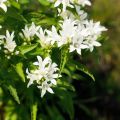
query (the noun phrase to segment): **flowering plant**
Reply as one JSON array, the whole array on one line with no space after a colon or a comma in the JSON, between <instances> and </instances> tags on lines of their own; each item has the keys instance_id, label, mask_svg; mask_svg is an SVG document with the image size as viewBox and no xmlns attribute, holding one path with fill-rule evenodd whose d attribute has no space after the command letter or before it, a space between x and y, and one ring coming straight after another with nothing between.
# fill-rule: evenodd
<instances>
[{"instance_id":1,"label":"flowering plant","mask_svg":"<svg viewBox=\"0 0 120 120\"><path fill-rule=\"evenodd\" d=\"M21 115L26 114L24 120L30 120L29 111L30 108L31 112L31 119L36 120L37 110L43 113L47 111L51 119L55 119L53 115L50 110L56 111L57 117L62 120L63 118L60 114L59 110L56 106L62 106L64 110L70 117L70 119L74 119L74 114L72 98L75 96L74 92L75 90L72 82L76 75L79 76L75 79L79 79L80 75L76 74L76 70L82 71L83 73L87 75L94 80L93 75L81 65L80 61L74 60L74 55L81 56L83 52L92 51L94 50L94 47L98 47L102 45L98 39L100 38L103 31L106 31L106 28L100 25L100 22L94 22L93 20L89 20L87 14L84 10L85 5L90 6L91 2L88 0L38 0L34 1L24 0L0 0L0 21L1 27L0 34L0 62L1 66L0 71L0 80L2 99L6 97L3 90L8 90L18 104L16 108L15 104L17 104L9 99L6 99L9 105L11 105L14 114L10 113L5 115L7 119L12 120L14 119L19 120L17 119L23 120ZM43 119L47 119L48 118L38 112L38 116ZM59 103L55 103L56 105L51 105L53 104L52 99L57 99ZM21 110L15 111L19 105ZM46 101L48 101L51 107L48 107ZM40 109L45 106L44 110Z\"/></svg>"}]
</instances>

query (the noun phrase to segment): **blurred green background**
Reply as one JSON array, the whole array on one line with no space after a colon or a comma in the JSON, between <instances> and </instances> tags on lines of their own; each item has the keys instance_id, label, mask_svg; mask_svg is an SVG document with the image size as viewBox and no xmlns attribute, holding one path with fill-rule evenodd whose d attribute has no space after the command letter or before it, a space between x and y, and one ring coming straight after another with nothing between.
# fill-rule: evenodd
<instances>
[{"instance_id":1,"label":"blurred green background","mask_svg":"<svg viewBox=\"0 0 120 120\"><path fill-rule=\"evenodd\" d=\"M108 30L105 36L107 36L103 43L102 47L97 49L97 53L95 50L94 54L90 54L86 59L84 63L90 68L96 79L96 83L85 82L87 83L83 82L79 83L80 87L78 87L76 83L75 83L77 87L80 94L79 101L81 103L76 111L76 119L79 120L94 120L92 119L99 120L120 120L120 0L92 0L92 5L90 8L90 18L92 18L97 21L101 21L101 24L107 27Z\"/></svg>"}]
</instances>

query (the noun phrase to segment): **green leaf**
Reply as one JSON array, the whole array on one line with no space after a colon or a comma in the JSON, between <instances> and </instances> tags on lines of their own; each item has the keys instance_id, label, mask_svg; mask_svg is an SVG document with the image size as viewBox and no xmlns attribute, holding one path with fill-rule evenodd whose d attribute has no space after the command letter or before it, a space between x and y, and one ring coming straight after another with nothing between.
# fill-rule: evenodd
<instances>
[{"instance_id":1,"label":"green leaf","mask_svg":"<svg viewBox=\"0 0 120 120\"><path fill-rule=\"evenodd\" d=\"M66 81L62 78L62 80L60 79L57 80L58 87L63 87L65 89L70 90L75 92L75 90L74 86L70 84L70 83Z\"/></svg>"},{"instance_id":2,"label":"green leaf","mask_svg":"<svg viewBox=\"0 0 120 120\"><path fill-rule=\"evenodd\" d=\"M31 110L31 120L36 120L37 116L37 103L33 104L32 103Z\"/></svg>"},{"instance_id":3,"label":"green leaf","mask_svg":"<svg viewBox=\"0 0 120 120\"><path fill-rule=\"evenodd\" d=\"M67 45L63 46L63 48L61 50L61 59L60 68L60 72L62 72L67 61L69 51L68 46L69 45Z\"/></svg>"},{"instance_id":4,"label":"green leaf","mask_svg":"<svg viewBox=\"0 0 120 120\"><path fill-rule=\"evenodd\" d=\"M23 53L23 55L31 51L36 48L38 44L33 44L35 45L28 45L20 46L19 49L22 55Z\"/></svg>"},{"instance_id":5,"label":"green leaf","mask_svg":"<svg viewBox=\"0 0 120 120\"><path fill-rule=\"evenodd\" d=\"M51 3L47 1L49 0L38 0L40 3L41 4L44 6L49 6L50 4Z\"/></svg>"},{"instance_id":6,"label":"green leaf","mask_svg":"<svg viewBox=\"0 0 120 120\"><path fill-rule=\"evenodd\" d=\"M25 81L25 76L23 70L23 63L18 63L15 68L16 70L16 71L22 80L24 83Z\"/></svg>"},{"instance_id":7,"label":"green leaf","mask_svg":"<svg viewBox=\"0 0 120 120\"><path fill-rule=\"evenodd\" d=\"M77 69L89 76L93 81L95 81L95 77L94 79L93 73L92 75L89 70L83 65L79 64L80 65L76 65L76 69Z\"/></svg>"},{"instance_id":8,"label":"green leaf","mask_svg":"<svg viewBox=\"0 0 120 120\"><path fill-rule=\"evenodd\" d=\"M20 104L20 102L19 98L17 94L16 88L14 88L11 84L10 86L9 84L8 89L10 92L10 93L18 104Z\"/></svg>"},{"instance_id":9,"label":"green leaf","mask_svg":"<svg viewBox=\"0 0 120 120\"><path fill-rule=\"evenodd\" d=\"M18 9L20 9L20 4L18 2L11 0L10 1L11 5Z\"/></svg>"},{"instance_id":10,"label":"green leaf","mask_svg":"<svg viewBox=\"0 0 120 120\"><path fill-rule=\"evenodd\" d=\"M47 114L48 119L45 120L65 120L58 108L54 105L50 106L47 105L46 107L48 115ZM44 119L43 118L43 120L44 120Z\"/></svg>"},{"instance_id":11,"label":"green leaf","mask_svg":"<svg viewBox=\"0 0 120 120\"><path fill-rule=\"evenodd\" d=\"M17 10L12 7L9 7L9 11L8 9L7 14L5 14L7 20L9 17L14 19L15 20L20 22L24 22L27 23L27 20L23 17L24 16L20 14ZM19 8L17 9L21 9L19 7L21 6L15 6Z\"/></svg>"},{"instance_id":12,"label":"green leaf","mask_svg":"<svg viewBox=\"0 0 120 120\"><path fill-rule=\"evenodd\" d=\"M73 120L74 116L74 112L73 99L72 98L73 96L70 92L61 90L59 88L59 92L57 89L57 93L59 93L59 95L60 101L58 102L60 107L62 108L60 109L64 110L62 111L66 113L67 112L70 117L71 120ZM63 107L61 107L61 106L62 106Z\"/></svg>"},{"instance_id":13,"label":"green leaf","mask_svg":"<svg viewBox=\"0 0 120 120\"><path fill-rule=\"evenodd\" d=\"M77 105L82 109L80 110L83 110L87 115L92 117L92 113L90 109L83 104L78 103Z\"/></svg>"}]
</instances>

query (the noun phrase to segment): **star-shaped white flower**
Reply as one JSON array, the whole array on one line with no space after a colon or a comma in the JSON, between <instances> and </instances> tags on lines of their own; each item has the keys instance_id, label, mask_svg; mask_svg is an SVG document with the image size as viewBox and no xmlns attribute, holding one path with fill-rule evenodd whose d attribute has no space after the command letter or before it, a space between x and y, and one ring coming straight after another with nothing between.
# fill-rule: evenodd
<instances>
[{"instance_id":1,"label":"star-shaped white flower","mask_svg":"<svg viewBox=\"0 0 120 120\"><path fill-rule=\"evenodd\" d=\"M76 28L75 23L77 22L70 19L65 19L61 25L60 23L61 29L59 32L61 37L61 39L57 41L58 47L61 47L62 45L70 43L72 38L73 37L75 33Z\"/></svg>"},{"instance_id":2,"label":"star-shaped white flower","mask_svg":"<svg viewBox=\"0 0 120 120\"><path fill-rule=\"evenodd\" d=\"M25 25L25 27L26 28L22 29L23 34L21 34L22 38L24 38L28 40L29 42L33 36L34 37L35 34L36 36L38 29L39 31L40 26L36 26L33 21L31 25L32 26Z\"/></svg>"},{"instance_id":3,"label":"star-shaped white flower","mask_svg":"<svg viewBox=\"0 0 120 120\"><path fill-rule=\"evenodd\" d=\"M36 35L37 35L40 41L41 46L44 48L51 46L51 40L47 34L45 29L44 31L42 28L40 28L37 33Z\"/></svg>"},{"instance_id":4,"label":"star-shaped white flower","mask_svg":"<svg viewBox=\"0 0 120 120\"><path fill-rule=\"evenodd\" d=\"M92 3L88 0L49 0L50 2L54 2L54 6L57 7L61 4L63 5L63 12L65 12L67 7L69 7L74 8L73 4L78 4L84 7L86 5L90 6L91 4Z\"/></svg>"},{"instance_id":5,"label":"star-shaped white flower","mask_svg":"<svg viewBox=\"0 0 120 120\"><path fill-rule=\"evenodd\" d=\"M51 84L48 84L47 81L44 81L41 86L37 86L40 90L41 88L41 97L43 97L45 95L46 91L47 91L52 94L54 93L51 87Z\"/></svg>"},{"instance_id":6,"label":"star-shaped white flower","mask_svg":"<svg viewBox=\"0 0 120 120\"><path fill-rule=\"evenodd\" d=\"M83 6L84 7L86 5L90 6L91 4L90 0L76 0L75 2L78 4Z\"/></svg>"},{"instance_id":7,"label":"star-shaped white flower","mask_svg":"<svg viewBox=\"0 0 120 120\"><path fill-rule=\"evenodd\" d=\"M91 21L86 21L85 24L84 33L85 41L83 42L84 44L89 46L90 51L92 52L94 48L94 46L98 47L101 46L101 42L100 44L97 40L101 35L102 32L108 30L106 28L100 25L100 22L98 22L94 23L93 20L89 20Z\"/></svg>"},{"instance_id":8,"label":"star-shaped white flower","mask_svg":"<svg viewBox=\"0 0 120 120\"><path fill-rule=\"evenodd\" d=\"M66 11L66 7L68 6L72 8L74 7L72 6L74 5L70 4L70 0L58 0L56 1L54 6L56 7L60 5L61 3L63 6L63 11Z\"/></svg>"},{"instance_id":9,"label":"star-shaped white flower","mask_svg":"<svg viewBox=\"0 0 120 120\"><path fill-rule=\"evenodd\" d=\"M60 40L60 35L58 34L56 29L55 26L54 27L53 25L51 30L46 30L46 32L50 41L51 45L54 45L55 42L59 40Z\"/></svg>"},{"instance_id":10,"label":"star-shaped white flower","mask_svg":"<svg viewBox=\"0 0 120 120\"><path fill-rule=\"evenodd\" d=\"M5 39L4 43L3 41L4 47L4 48L8 50L8 51L12 53L17 45L16 45L15 41L13 41L14 36L14 32L11 33L11 35L7 29L6 31L6 36L4 35L0 35L0 39L3 39L1 40Z\"/></svg>"},{"instance_id":11,"label":"star-shaped white flower","mask_svg":"<svg viewBox=\"0 0 120 120\"><path fill-rule=\"evenodd\" d=\"M72 52L76 50L79 55L81 55L81 50L84 49L89 48L87 45L83 44L83 42L84 38L77 30L76 33L72 40L71 44L70 45L70 52Z\"/></svg>"},{"instance_id":12,"label":"star-shaped white flower","mask_svg":"<svg viewBox=\"0 0 120 120\"><path fill-rule=\"evenodd\" d=\"M56 80L59 76L60 77L58 73L56 72L60 69L57 68L57 64L56 63L52 63L52 60L48 57L47 56L44 60L39 56L37 56L38 61L33 63L37 68L36 69L29 72L28 69L26 69L27 77L29 80L27 87L28 87L36 82L39 89L40 88L42 90L41 93L41 97L43 97L46 92L47 91L51 93L53 93L52 89L51 88L52 86L57 84Z\"/></svg>"}]
</instances>

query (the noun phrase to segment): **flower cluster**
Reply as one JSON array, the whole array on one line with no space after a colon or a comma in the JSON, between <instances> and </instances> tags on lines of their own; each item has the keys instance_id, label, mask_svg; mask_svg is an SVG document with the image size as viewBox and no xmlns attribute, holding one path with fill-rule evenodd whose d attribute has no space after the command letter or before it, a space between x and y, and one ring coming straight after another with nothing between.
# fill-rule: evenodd
<instances>
[{"instance_id":1,"label":"flower cluster","mask_svg":"<svg viewBox=\"0 0 120 120\"><path fill-rule=\"evenodd\" d=\"M81 54L83 49L87 49L88 50L93 51L94 47L98 47L102 45L101 44L97 39L101 36L102 32L107 30L105 27L100 25L100 22L94 22L93 20L89 20L86 12L81 9L86 5L91 5L91 2L88 0L48 0L53 3L56 9L56 11L60 19L58 24L59 28L59 30L56 26L52 25L50 29L43 29L42 26L36 26L34 22L33 21L31 25L25 25L24 29L22 29L19 35L20 35L24 42L23 41L22 45L28 44L30 45L36 43L40 43L41 48L51 50L52 47L62 48L65 44L66 45L70 47L68 48L70 53L76 51L80 56ZM57 83L56 79L61 76L58 73L59 69L57 68L57 64L53 63L50 57L46 57L45 59L42 59L41 56L37 56L38 62L34 62L33 65L34 65L36 69L29 70L31 69L27 68L26 71L27 77L29 80L27 87L31 86L33 84L37 84L38 89L41 89L41 97L43 97L47 91L51 93L54 93L51 87L57 84ZM0 44L1 48L3 48L5 52L5 54L9 53L11 55L14 53L20 53L17 51L17 45L15 41L13 40L14 38L14 32L10 33L7 29L6 34L7 35L0 35ZM0 0L0 7L5 11L7 11L7 6L6 8L5 2L8 0ZM71 9L68 9L69 7L74 9L75 10L75 14L72 13ZM61 4L63 5L62 9L58 8L57 7Z\"/></svg>"},{"instance_id":2,"label":"flower cluster","mask_svg":"<svg viewBox=\"0 0 120 120\"><path fill-rule=\"evenodd\" d=\"M19 52L20 51L15 51L15 49L17 45L15 41L13 40L14 38L14 33L13 31L10 35L10 33L7 29L6 31L6 35L0 35L0 45L3 46L4 51L8 59L9 58L10 58L11 55L13 55L13 53L18 54ZM1 47L1 49L2 49L2 48Z\"/></svg>"},{"instance_id":3,"label":"flower cluster","mask_svg":"<svg viewBox=\"0 0 120 120\"><path fill-rule=\"evenodd\" d=\"M102 32L107 30L106 29L106 28L100 25L100 22L93 22L93 20L88 20L87 17L86 13L76 7L77 12L80 18L80 19L75 18L75 17L72 13L68 15L68 11L64 12L66 13L66 15L64 14L64 17L62 16L63 14L63 13L61 14L60 15L64 18L62 22L61 20L60 23L61 29L57 31L56 27L54 26L52 26L51 30L46 30L48 29L43 30L42 27L38 26L35 27L34 23L33 22L29 29L26 26L25 29L23 31L25 38L30 39L31 35L33 38L33 35L37 35L40 41L42 47L53 46L57 43L57 47L61 47L66 44L68 44L70 45L69 50L70 52L77 51L77 53L81 55L81 50L84 49L90 49L91 53L93 50L95 45L95 47L101 46L101 43L98 41L97 40L101 35ZM32 31L34 32L31 32Z\"/></svg>"},{"instance_id":4,"label":"flower cluster","mask_svg":"<svg viewBox=\"0 0 120 120\"><path fill-rule=\"evenodd\" d=\"M55 3L54 6L57 7L61 4L63 5L63 11L67 11L66 10L67 5L69 7L74 8L74 4L76 4L80 5L84 7L85 5L89 5L90 7L91 4L89 0L49 0L50 2L54 2Z\"/></svg>"},{"instance_id":5,"label":"flower cluster","mask_svg":"<svg viewBox=\"0 0 120 120\"><path fill-rule=\"evenodd\" d=\"M77 51L77 53L81 55L81 50L84 49L90 49L91 53L93 50L95 45L96 47L101 46L101 42L100 44L97 40L100 36L102 32L102 31L106 31L106 28L100 25L100 22L98 22L94 23L93 20L89 20L79 21L77 19L75 20L69 18L65 19L60 23L61 28L58 32L55 26L52 26L51 30L46 30L48 29L43 30L42 27L38 26L35 27L34 23L33 22L29 29L26 25L25 27L26 28L22 30L26 39L30 41L32 39L29 39L35 35L38 36L39 39L42 47L45 48L49 46L52 46L52 48L55 44L56 42L57 46L57 47L61 47L66 44L68 44L70 45L69 50L70 52ZM33 27L34 24L34 29ZM33 31L35 32L30 32Z\"/></svg>"},{"instance_id":6,"label":"flower cluster","mask_svg":"<svg viewBox=\"0 0 120 120\"><path fill-rule=\"evenodd\" d=\"M42 58L39 56L37 56L38 62L36 62L32 63L36 66L38 67L36 69L29 72L28 69L26 71L28 80L29 78L30 80L27 86L29 87L31 85L35 82L37 83L38 88L42 90L41 95L42 98L46 92L47 91L51 93L54 93L52 89L51 90L51 86L56 85L57 83L55 79L59 77L59 75L60 74L56 73L59 69L58 70L57 65L56 63L52 63L52 60L48 57L46 57L43 61Z\"/></svg>"}]
</instances>

